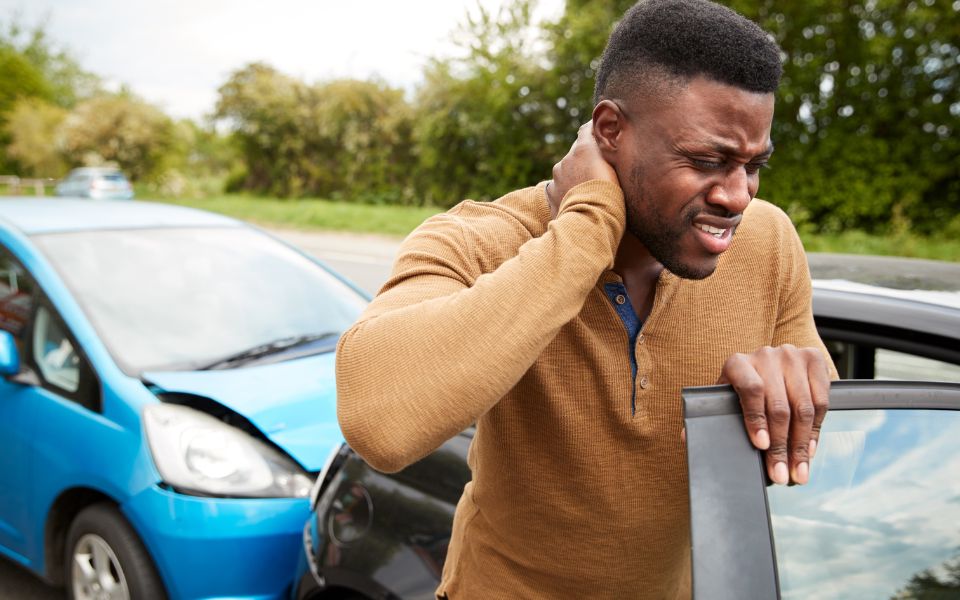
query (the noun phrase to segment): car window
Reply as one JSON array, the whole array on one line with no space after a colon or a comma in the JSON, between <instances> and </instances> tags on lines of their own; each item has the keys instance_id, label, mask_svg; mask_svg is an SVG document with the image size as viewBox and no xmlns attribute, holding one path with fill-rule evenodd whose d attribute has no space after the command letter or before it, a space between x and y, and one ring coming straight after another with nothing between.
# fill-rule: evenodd
<instances>
[{"instance_id":1,"label":"car window","mask_svg":"<svg viewBox=\"0 0 960 600\"><path fill-rule=\"evenodd\" d=\"M960 382L960 365L907 352L863 343L854 343L825 336L824 341L841 379L867 379Z\"/></svg>"},{"instance_id":2,"label":"car window","mask_svg":"<svg viewBox=\"0 0 960 600\"><path fill-rule=\"evenodd\" d=\"M4 249L0 249L0 328L9 332L13 335L17 342L18 350L22 353L24 349L24 333L34 306L35 291L36 287L32 278L20 264Z\"/></svg>"},{"instance_id":3,"label":"car window","mask_svg":"<svg viewBox=\"0 0 960 600\"><path fill-rule=\"evenodd\" d=\"M825 421L817 454L811 465L810 484L792 487L770 486L767 491L782 598L914 598L917 586L939 586L951 566L957 570L960 545L960 448L960 411L890 409L833 411Z\"/></svg>"},{"instance_id":4,"label":"car window","mask_svg":"<svg viewBox=\"0 0 960 600\"><path fill-rule=\"evenodd\" d=\"M65 328L45 306L38 309L33 332L33 346L34 360L43 379L54 387L69 393L74 393L79 390L80 370L80 358L66 332Z\"/></svg>"},{"instance_id":5,"label":"car window","mask_svg":"<svg viewBox=\"0 0 960 600\"><path fill-rule=\"evenodd\" d=\"M893 379L960 382L960 365L882 348L877 348L875 352L875 379Z\"/></svg>"}]
</instances>

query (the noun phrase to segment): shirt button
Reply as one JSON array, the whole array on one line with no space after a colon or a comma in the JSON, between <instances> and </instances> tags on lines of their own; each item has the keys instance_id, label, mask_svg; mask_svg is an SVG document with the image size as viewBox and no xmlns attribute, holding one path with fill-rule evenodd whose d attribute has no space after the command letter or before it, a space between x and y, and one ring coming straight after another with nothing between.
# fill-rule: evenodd
<instances>
[{"instance_id":1,"label":"shirt button","mask_svg":"<svg viewBox=\"0 0 960 600\"><path fill-rule=\"evenodd\" d=\"M648 378L647 376L643 376L640 380L640 387L644 389L648 388L649 382Z\"/></svg>"},{"instance_id":2,"label":"shirt button","mask_svg":"<svg viewBox=\"0 0 960 600\"><path fill-rule=\"evenodd\" d=\"M625 296L621 294L619 294L615 297L615 301L618 305L622 305L625 304L626 300Z\"/></svg>"},{"instance_id":3,"label":"shirt button","mask_svg":"<svg viewBox=\"0 0 960 600\"><path fill-rule=\"evenodd\" d=\"M641 345L642 344L645 342L645 337L643 333L640 333L638 337L638 341Z\"/></svg>"}]
</instances>

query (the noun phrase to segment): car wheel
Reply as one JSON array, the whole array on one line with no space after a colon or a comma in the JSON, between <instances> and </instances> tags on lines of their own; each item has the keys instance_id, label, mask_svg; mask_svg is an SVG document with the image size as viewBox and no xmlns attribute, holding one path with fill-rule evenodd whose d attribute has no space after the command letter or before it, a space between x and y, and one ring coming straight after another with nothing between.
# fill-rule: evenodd
<instances>
[{"instance_id":1,"label":"car wheel","mask_svg":"<svg viewBox=\"0 0 960 600\"><path fill-rule=\"evenodd\" d=\"M163 585L151 560L138 536L116 507L108 503L100 503L88 507L80 512L71 525L67 537L65 564L67 595L70 600L164 600L166 596Z\"/></svg>"}]
</instances>

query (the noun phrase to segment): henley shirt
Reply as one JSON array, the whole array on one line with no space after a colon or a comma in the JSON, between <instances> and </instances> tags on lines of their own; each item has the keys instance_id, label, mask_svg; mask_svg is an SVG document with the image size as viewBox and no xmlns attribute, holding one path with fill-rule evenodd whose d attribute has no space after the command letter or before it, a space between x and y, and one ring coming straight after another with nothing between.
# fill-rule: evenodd
<instances>
[{"instance_id":1,"label":"henley shirt","mask_svg":"<svg viewBox=\"0 0 960 600\"><path fill-rule=\"evenodd\" d=\"M690 594L689 506L680 396L681 387L715 384L729 355L787 343L824 349L813 324L809 270L801 243L787 215L769 203L753 199L713 275L703 280L684 280L664 270L656 283L654 304L648 317L632 331L617 295L608 293L624 283L611 269L625 218L621 188L608 182L589 181L570 190L552 219L543 183L488 202L465 201L444 214L430 218L403 242L391 277L354 326L340 339L337 358L338 416L348 443L376 469L393 472L419 459L474 422L478 426L467 458L473 475L457 507L449 550L438 594L454 600L536 598L561 599L688 598Z\"/></svg>"}]
</instances>

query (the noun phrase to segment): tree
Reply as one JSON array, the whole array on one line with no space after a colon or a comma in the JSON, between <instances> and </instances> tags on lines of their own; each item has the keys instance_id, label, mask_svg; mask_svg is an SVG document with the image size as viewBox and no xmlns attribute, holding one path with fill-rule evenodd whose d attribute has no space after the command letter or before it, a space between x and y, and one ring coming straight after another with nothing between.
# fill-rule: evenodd
<instances>
[{"instance_id":1,"label":"tree","mask_svg":"<svg viewBox=\"0 0 960 600\"><path fill-rule=\"evenodd\" d=\"M64 121L61 130L64 154L71 164L95 165L110 162L116 163L135 181L160 176L174 158L174 154L178 147L174 122L159 109L128 92L122 92L117 94L106 94L94 97L79 104Z\"/></svg>"},{"instance_id":2,"label":"tree","mask_svg":"<svg viewBox=\"0 0 960 600\"><path fill-rule=\"evenodd\" d=\"M56 105L65 108L71 108L79 101L95 94L99 91L100 81L98 77L84 70L70 54L50 40L43 25L38 25L32 28L26 28L14 20L5 26L0 22L0 48L17 54L32 67L43 81L43 94L39 94Z\"/></svg>"},{"instance_id":3,"label":"tree","mask_svg":"<svg viewBox=\"0 0 960 600\"><path fill-rule=\"evenodd\" d=\"M0 154L0 172L57 172L63 167L55 161L54 143L50 123L58 113L54 107L71 108L78 99L92 93L99 85L98 79L85 71L64 51L54 47L40 25L28 31L15 22L6 25L0 21L0 146L6 147L6 152ZM12 140L13 126L7 122L15 108L19 106L18 121L15 127L20 136L19 140ZM45 144L40 134L48 135L49 146L45 151L40 148ZM42 108L30 99L49 103L49 108Z\"/></svg>"},{"instance_id":4,"label":"tree","mask_svg":"<svg viewBox=\"0 0 960 600\"><path fill-rule=\"evenodd\" d=\"M20 99L9 114L6 128L10 141L7 150L8 155L22 167L21 173L25 175L54 178L62 176L66 172L67 166L63 158L57 136L58 129L68 114L65 109L38 98Z\"/></svg>"},{"instance_id":5,"label":"tree","mask_svg":"<svg viewBox=\"0 0 960 600\"><path fill-rule=\"evenodd\" d=\"M418 155L418 190L427 202L449 206L466 197L489 199L548 177L552 166L569 144L569 139L558 139L555 102L549 94L542 37L532 21L532 1L520 0L493 14L479 6L479 15L468 19L461 32L464 56L431 61L425 73L425 82L418 91L415 108L414 138Z\"/></svg>"},{"instance_id":6,"label":"tree","mask_svg":"<svg viewBox=\"0 0 960 600\"><path fill-rule=\"evenodd\" d=\"M960 181L956 158L960 155L957 127L960 122L960 50L956 41L960 26L960 14L949 0L819 0L801 3L735 1L728 3L772 32L785 52L784 77L778 97L774 136L778 149L771 172L764 183L765 193L772 199L802 215L821 229L836 230L852 226L881 231L891 226L914 227L929 233L960 212Z\"/></svg>"},{"instance_id":7,"label":"tree","mask_svg":"<svg viewBox=\"0 0 960 600\"><path fill-rule=\"evenodd\" d=\"M940 570L944 572L944 576L939 576L930 569L925 570L915 574L904 588L896 593L891 600L948 600L960 597L960 557L940 564Z\"/></svg>"},{"instance_id":8,"label":"tree","mask_svg":"<svg viewBox=\"0 0 960 600\"><path fill-rule=\"evenodd\" d=\"M410 170L410 114L401 91L375 81L340 80L309 85L279 72L267 65L257 63L236 71L220 89L216 115L232 130L246 168L234 181L235 187L290 197L317 195L363 200L400 202L410 198L409 186L406 181Z\"/></svg>"}]
</instances>

